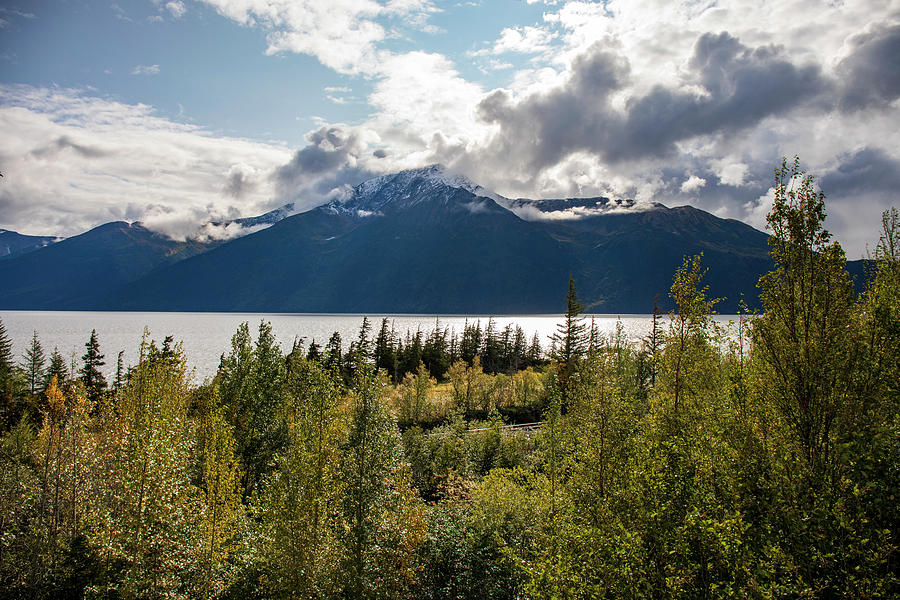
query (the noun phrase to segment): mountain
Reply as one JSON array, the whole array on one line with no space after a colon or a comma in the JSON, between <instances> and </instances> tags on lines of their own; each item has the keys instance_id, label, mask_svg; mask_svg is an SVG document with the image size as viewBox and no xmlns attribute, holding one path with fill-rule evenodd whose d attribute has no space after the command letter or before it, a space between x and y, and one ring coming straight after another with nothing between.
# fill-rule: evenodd
<instances>
[{"instance_id":1,"label":"mountain","mask_svg":"<svg viewBox=\"0 0 900 600\"><path fill-rule=\"evenodd\" d=\"M12 231L0 229L0 260L10 259L44 247L63 239L55 236L35 236L25 235Z\"/></svg>"},{"instance_id":2,"label":"mountain","mask_svg":"<svg viewBox=\"0 0 900 600\"><path fill-rule=\"evenodd\" d=\"M229 242L202 254L156 270L111 296L105 308L140 310L178 310L294 312L532 313L559 312L570 273L588 310L599 312L648 312L658 291L664 307L672 277L683 256L703 251L712 295L730 299L719 310L734 311L743 292L751 305L755 303L755 282L770 266L765 234L740 222L721 219L694 208L611 201L605 198L534 201L504 199L438 166L374 178L357 186L349 197L286 218L256 233Z\"/></svg>"},{"instance_id":3,"label":"mountain","mask_svg":"<svg viewBox=\"0 0 900 600\"><path fill-rule=\"evenodd\" d=\"M8 309L96 309L105 303L108 295L122 286L143 276L162 265L180 260L203 251L207 246L196 242L177 242L147 229L139 223L111 222L84 233L0 263L0 307Z\"/></svg>"},{"instance_id":4,"label":"mountain","mask_svg":"<svg viewBox=\"0 0 900 600\"><path fill-rule=\"evenodd\" d=\"M455 312L492 311L529 312L555 305L568 276L564 269L551 276L557 285L535 288L526 265L546 273L567 260L562 249L549 233L524 221L489 198L477 196L436 168L385 176L360 184L349 199L330 203L283 220L262 231L235 240L193 258L154 273L129 286L110 303L115 308L171 310L218 310L290 312Z\"/></svg>"},{"instance_id":5,"label":"mountain","mask_svg":"<svg viewBox=\"0 0 900 600\"><path fill-rule=\"evenodd\" d=\"M717 217L698 209L602 198L534 200L503 198L437 165L375 178L360 184L346 197L295 215L290 205L237 224L253 233L224 242L175 242L138 224L110 223L73 238L0 263L0 308L73 308L110 310L490 314L556 313L562 311L568 276L575 277L580 299L590 312L641 313L651 312L656 294L663 309L669 309L668 289L683 256L702 252L710 298L726 298L716 308L721 312L736 312L742 297L750 307L758 305L756 284L760 275L771 268L766 235L741 222ZM862 262L848 264L851 271L861 272Z\"/></svg>"}]
</instances>

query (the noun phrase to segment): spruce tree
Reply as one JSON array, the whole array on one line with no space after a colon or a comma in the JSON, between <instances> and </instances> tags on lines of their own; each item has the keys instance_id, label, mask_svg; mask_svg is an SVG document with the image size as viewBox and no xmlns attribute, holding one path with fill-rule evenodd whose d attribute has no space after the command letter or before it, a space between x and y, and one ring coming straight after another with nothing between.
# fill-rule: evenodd
<instances>
[{"instance_id":1,"label":"spruce tree","mask_svg":"<svg viewBox=\"0 0 900 600\"><path fill-rule=\"evenodd\" d=\"M322 357L320 345L313 338L308 349L306 357L308 361L313 361L320 362Z\"/></svg>"},{"instance_id":2,"label":"spruce tree","mask_svg":"<svg viewBox=\"0 0 900 600\"><path fill-rule=\"evenodd\" d=\"M12 344L6 332L6 329L0 319L0 386L4 387L12 377L13 371Z\"/></svg>"},{"instance_id":3,"label":"spruce tree","mask_svg":"<svg viewBox=\"0 0 900 600\"><path fill-rule=\"evenodd\" d=\"M85 344L86 352L82 357L83 365L80 371L80 379L83 383L89 400L95 405L101 400L103 391L107 388L107 383L100 369L105 364L104 360L104 356L100 351L100 347L96 330L93 329L89 341Z\"/></svg>"},{"instance_id":4,"label":"spruce tree","mask_svg":"<svg viewBox=\"0 0 900 600\"><path fill-rule=\"evenodd\" d=\"M563 322L557 326L557 332L551 337L557 348L554 358L563 365L574 365L584 354L587 344L587 328L582 316L584 309L577 297L574 280L570 276L567 297L567 306Z\"/></svg>"},{"instance_id":5,"label":"spruce tree","mask_svg":"<svg viewBox=\"0 0 900 600\"><path fill-rule=\"evenodd\" d=\"M583 306L577 297L574 281L570 276L567 297L567 306L563 322L557 326L557 331L552 337L554 350L551 355L559 364L558 369L558 383L561 392L560 401L560 407L562 411L567 410L569 395L570 380L573 374L577 372L588 344L588 336L587 327L582 316Z\"/></svg>"},{"instance_id":6,"label":"spruce tree","mask_svg":"<svg viewBox=\"0 0 900 600\"><path fill-rule=\"evenodd\" d=\"M54 376L56 376L58 385L62 388L68 381L68 371L65 359L59 351L58 347L54 347L50 357L50 362L45 372L42 384L42 390L46 390L49 386L50 382Z\"/></svg>"},{"instance_id":7,"label":"spruce tree","mask_svg":"<svg viewBox=\"0 0 900 600\"><path fill-rule=\"evenodd\" d=\"M532 340L527 352L527 361L530 367L531 366L535 365L541 361L543 357L543 351L539 335L536 331L533 335Z\"/></svg>"},{"instance_id":8,"label":"spruce tree","mask_svg":"<svg viewBox=\"0 0 900 600\"><path fill-rule=\"evenodd\" d=\"M125 380L124 349L118 353L117 362L116 375L114 384L114 388L117 393L121 389L125 382Z\"/></svg>"},{"instance_id":9,"label":"spruce tree","mask_svg":"<svg viewBox=\"0 0 900 600\"><path fill-rule=\"evenodd\" d=\"M0 410L2 414L0 418L0 424L4 432L18 420L18 410L15 406L14 397L14 371L12 353L12 345L1 320L0 322Z\"/></svg>"},{"instance_id":10,"label":"spruce tree","mask_svg":"<svg viewBox=\"0 0 900 600\"><path fill-rule=\"evenodd\" d=\"M25 371L31 395L35 396L40 389L43 381L44 375L45 356L36 331L34 331L31 345L26 350L24 355L23 370Z\"/></svg>"}]
</instances>

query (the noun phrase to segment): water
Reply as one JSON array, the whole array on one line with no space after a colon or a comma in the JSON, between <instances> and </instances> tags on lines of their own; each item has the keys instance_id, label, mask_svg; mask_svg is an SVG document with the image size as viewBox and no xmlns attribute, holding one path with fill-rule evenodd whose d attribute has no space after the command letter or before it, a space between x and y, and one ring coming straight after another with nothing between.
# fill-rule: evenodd
<instances>
[{"instance_id":1,"label":"water","mask_svg":"<svg viewBox=\"0 0 900 600\"><path fill-rule=\"evenodd\" d=\"M295 339L303 338L306 346L313 339L323 347L335 330L341 334L345 352L351 340L356 340L364 314L281 314L45 311L0 311L0 317L12 342L16 361L20 361L36 330L47 359L55 346L69 362L74 357L79 363L92 329L96 329L106 364L104 369L108 378L114 374L118 352L124 350L125 365L137 363L142 333L145 327L149 329L151 339L160 341L169 334L182 343L189 365L195 369L195 379L200 381L215 374L221 354L229 352L231 338L242 322L248 322L254 339L261 319L271 322L274 333L283 350L290 350ZM460 334L465 323L479 321L484 329L490 317L483 315L466 316L383 315L367 314L372 328L372 337L376 336L384 316L393 322L395 331L403 337L408 330L414 334L418 328L426 334L432 331L437 323ZM561 315L504 315L493 317L498 333L508 324L518 325L524 330L529 341L536 332L545 350L549 347L549 339L562 319ZM617 320L621 322L626 337L635 342L650 333L651 315L587 315L607 337L615 332ZM725 315L715 318L724 325L737 317Z\"/></svg>"}]
</instances>

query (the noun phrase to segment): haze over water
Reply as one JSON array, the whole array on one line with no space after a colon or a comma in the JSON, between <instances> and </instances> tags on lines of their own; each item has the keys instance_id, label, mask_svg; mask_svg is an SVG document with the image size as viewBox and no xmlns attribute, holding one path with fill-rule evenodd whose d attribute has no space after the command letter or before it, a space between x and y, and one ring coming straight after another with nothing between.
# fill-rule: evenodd
<instances>
[{"instance_id":1,"label":"haze over water","mask_svg":"<svg viewBox=\"0 0 900 600\"><path fill-rule=\"evenodd\" d=\"M74 355L79 364L92 328L96 329L106 364L105 369L108 376L114 374L118 352L123 349L126 366L137 363L142 333L146 326L152 338L160 344L165 336L171 335L183 344L189 367L195 369L195 377L198 381L215 374L221 355L229 351L232 336L242 322L248 322L254 339L261 320L270 321L283 351L289 351L295 339L301 339L305 348L313 339L323 347L335 330L341 334L344 350L356 339L364 316L368 316L372 329L371 338L377 335L383 317L387 317L393 324L395 332L404 340L407 331L414 335L418 328L427 336L437 323L460 334L466 322L479 322L486 329L490 315L453 315L449 316L405 315L206 313L40 311L0 311L0 317L12 342L15 358L19 362L36 331L47 358L56 346L68 362ZM558 315L502 315L493 317L498 334L508 324L518 325L524 330L529 341L536 332L545 351L550 347L550 339L562 317ZM651 326L651 315L585 315L588 321L593 317L597 327L607 337L615 332L617 321L621 321L625 336L632 341L638 341L649 334ZM733 315L719 315L715 319L723 325L737 318Z\"/></svg>"}]
</instances>

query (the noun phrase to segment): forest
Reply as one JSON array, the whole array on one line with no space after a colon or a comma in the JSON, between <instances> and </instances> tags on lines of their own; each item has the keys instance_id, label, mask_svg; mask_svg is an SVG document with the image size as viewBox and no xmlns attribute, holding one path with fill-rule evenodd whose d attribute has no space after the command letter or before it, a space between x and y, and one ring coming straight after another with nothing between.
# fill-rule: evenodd
<instances>
[{"instance_id":1,"label":"forest","mask_svg":"<svg viewBox=\"0 0 900 600\"><path fill-rule=\"evenodd\" d=\"M841 246L824 230L825 196L798 164L785 161L776 172L774 203L768 218L773 269L759 280L762 311L742 314L736 333L726 334L712 321L717 301L706 294L702 256L685 257L668 291L678 310L656 317L641 343L598 334L585 317L573 281L559 307L566 310L549 349L515 329L470 324L459 338L441 329L400 339L384 320L378 332L365 319L355 340L279 348L269 323L239 327L213 378L194 384L187 358L173 338L143 340L137 366L119 364L112 382L104 379L105 356L94 333L79 364L68 364L57 351L46 357L37 335L18 359L0 322L0 594L5 598L841 598L896 598L900 592L898 493L900 489L900 212L884 213L864 293L855 294Z\"/></svg>"}]
</instances>

